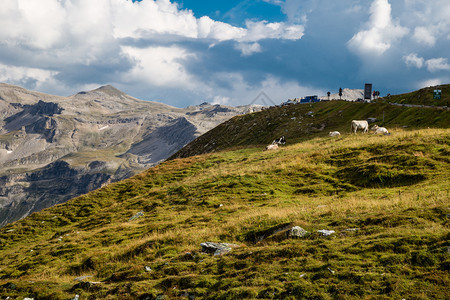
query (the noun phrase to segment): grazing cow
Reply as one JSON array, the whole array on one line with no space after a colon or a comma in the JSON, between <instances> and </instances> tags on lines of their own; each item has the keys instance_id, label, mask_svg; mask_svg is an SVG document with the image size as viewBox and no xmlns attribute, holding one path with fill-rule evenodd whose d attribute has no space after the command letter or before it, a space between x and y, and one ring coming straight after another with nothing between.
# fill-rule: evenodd
<instances>
[{"instance_id":1,"label":"grazing cow","mask_svg":"<svg viewBox=\"0 0 450 300\"><path fill-rule=\"evenodd\" d=\"M329 136L333 137L336 136L340 136L340 132L338 131L332 131L334 132L329 132Z\"/></svg>"},{"instance_id":2,"label":"grazing cow","mask_svg":"<svg viewBox=\"0 0 450 300\"><path fill-rule=\"evenodd\" d=\"M274 144L283 144L283 146L286 142L285 136L281 136L283 137L276 139L271 143Z\"/></svg>"},{"instance_id":3,"label":"grazing cow","mask_svg":"<svg viewBox=\"0 0 450 300\"><path fill-rule=\"evenodd\" d=\"M278 149L278 144L271 144L267 146L266 146L264 150L265 151L270 150L274 150Z\"/></svg>"},{"instance_id":4,"label":"grazing cow","mask_svg":"<svg viewBox=\"0 0 450 300\"><path fill-rule=\"evenodd\" d=\"M370 129L375 131L375 134L379 134L390 135L390 134L386 128L384 127L380 127L377 125L375 125Z\"/></svg>"},{"instance_id":5,"label":"grazing cow","mask_svg":"<svg viewBox=\"0 0 450 300\"><path fill-rule=\"evenodd\" d=\"M351 132L356 134L357 130L360 129L364 132L362 133L367 133L369 129L368 122L365 120L352 120L351 125Z\"/></svg>"}]
</instances>

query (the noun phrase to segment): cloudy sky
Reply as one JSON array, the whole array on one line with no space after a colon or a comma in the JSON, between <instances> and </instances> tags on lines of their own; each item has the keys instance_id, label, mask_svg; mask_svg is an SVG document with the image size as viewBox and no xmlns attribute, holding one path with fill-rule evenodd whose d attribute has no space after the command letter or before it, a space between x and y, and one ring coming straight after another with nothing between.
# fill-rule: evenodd
<instances>
[{"instance_id":1,"label":"cloudy sky","mask_svg":"<svg viewBox=\"0 0 450 300\"><path fill-rule=\"evenodd\" d=\"M368 81L383 95L407 92L427 86L450 82L450 0L440 0L218 0L214 1L192 0L4 0L0 6L0 81L47 93L65 96L110 84L137 98L162 102L179 107L206 102L236 105L252 103L263 92L275 103L311 94L325 95L327 91L335 94L339 88L363 88Z\"/></svg>"}]
</instances>

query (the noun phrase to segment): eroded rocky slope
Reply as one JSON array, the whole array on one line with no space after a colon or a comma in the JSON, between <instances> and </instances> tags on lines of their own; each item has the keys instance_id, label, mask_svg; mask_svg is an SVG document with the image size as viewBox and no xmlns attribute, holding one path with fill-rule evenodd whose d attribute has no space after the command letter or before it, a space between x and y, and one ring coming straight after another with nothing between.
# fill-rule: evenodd
<instances>
[{"instance_id":1,"label":"eroded rocky slope","mask_svg":"<svg viewBox=\"0 0 450 300\"><path fill-rule=\"evenodd\" d=\"M140 100L127 95L111 86L104 86L92 91L78 93L68 97L62 97L44 94L5 84L0 84L0 226L24 217L33 212L62 202L111 182L126 178L167 158L192 140L221 123L236 115L254 111L256 107L229 107L206 104L180 109L160 103Z\"/></svg>"}]
</instances>

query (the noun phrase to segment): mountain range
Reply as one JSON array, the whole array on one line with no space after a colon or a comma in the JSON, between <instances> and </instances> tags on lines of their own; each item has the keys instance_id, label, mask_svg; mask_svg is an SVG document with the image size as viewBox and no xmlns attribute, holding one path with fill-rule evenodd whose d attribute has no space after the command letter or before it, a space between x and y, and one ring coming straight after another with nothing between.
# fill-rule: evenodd
<instances>
[{"instance_id":1,"label":"mountain range","mask_svg":"<svg viewBox=\"0 0 450 300\"><path fill-rule=\"evenodd\" d=\"M178 108L160 103L136 99L111 86L104 86L91 91L82 92L66 97L45 94L2 83L0 87L0 226L24 217L35 211L57 204L105 185L131 176L162 161L197 137L234 116L258 110L258 106L248 106L232 107L205 103L185 108Z\"/></svg>"}]
</instances>

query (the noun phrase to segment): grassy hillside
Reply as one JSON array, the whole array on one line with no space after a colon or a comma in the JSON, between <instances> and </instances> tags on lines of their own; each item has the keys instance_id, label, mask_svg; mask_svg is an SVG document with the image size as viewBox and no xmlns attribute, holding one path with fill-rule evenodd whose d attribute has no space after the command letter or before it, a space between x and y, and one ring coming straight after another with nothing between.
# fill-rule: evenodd
<instances>
[{"instance_id":1,"label":"grassy hillside","mask_svg":"<svg viewBox=\"0 0 450 300\"><path fill-rule=\"evenodd\" d=\"M388 102L406 104L426 105L443 106L450 107L450 84L445 84L447 85L442 85L424 88L410 93L395 95L388 97L382 98L377 102ZM442 92L441 99L433 99L433 91L439 88Z\"/></svg>"},{"instance_id":2,"label":"grassy hillside","mask_svg":"<svg viewBox=\"0 0 450 300\"><path fill-rule=\"evenodd\" d=\"M293 135L287 145L276 151L262 151L262 146L243 147L233 150L169 161L127 180L116 183L58 206L48 209L0 229L0 294L1 298L70 299L77 294L83 299L302 299L450 299L450 244L449 223L450 129L410 129L394 128L392 136L356 135L345 134L338 138L320 137L293 144ZM216 256L202 252L200 244L207 241L238 244L227 254ZM287 238L284 230L300 225L309 233L303 238ZM316 118L328 116L327 106L312 106ZM367 105L358 117L380 117ZM342 116L353 114L343 103L339 103ZM333 235L323 236L318 230L335 230ZM395 125L395 119L386 113L385 121ZM269 133L260 141L266 143L274 137ZM410 113L404 119L421 117ZM143 216L131 218L141 211ZM254 114L242 118L257 118Z\"/></svg>"},{"instance_id":3,"label":"grassy hillside","mask_svg":"<svg viewBox=\"0 0 450 300\"><path fill-rule=\"evenodd\" d=\"M376 118L378 126L385 126L391 131L404 128L415 129L432 127L445 128L450 128L450 110L444 110L432 108L404 107L396 106L386 103L360 103L341 101L331 101L308 104L301 104L278 107L273 107L264 111L235 117L211 130L198 138L173 155L172 158L184 157L243 146L269 144L275 139L284 135L290 143L305 141L315 137L325 137L332 131L338 130L342 133L349 133L351 120L364 120L368 118Z\"/></svg>"}]
</instances>

